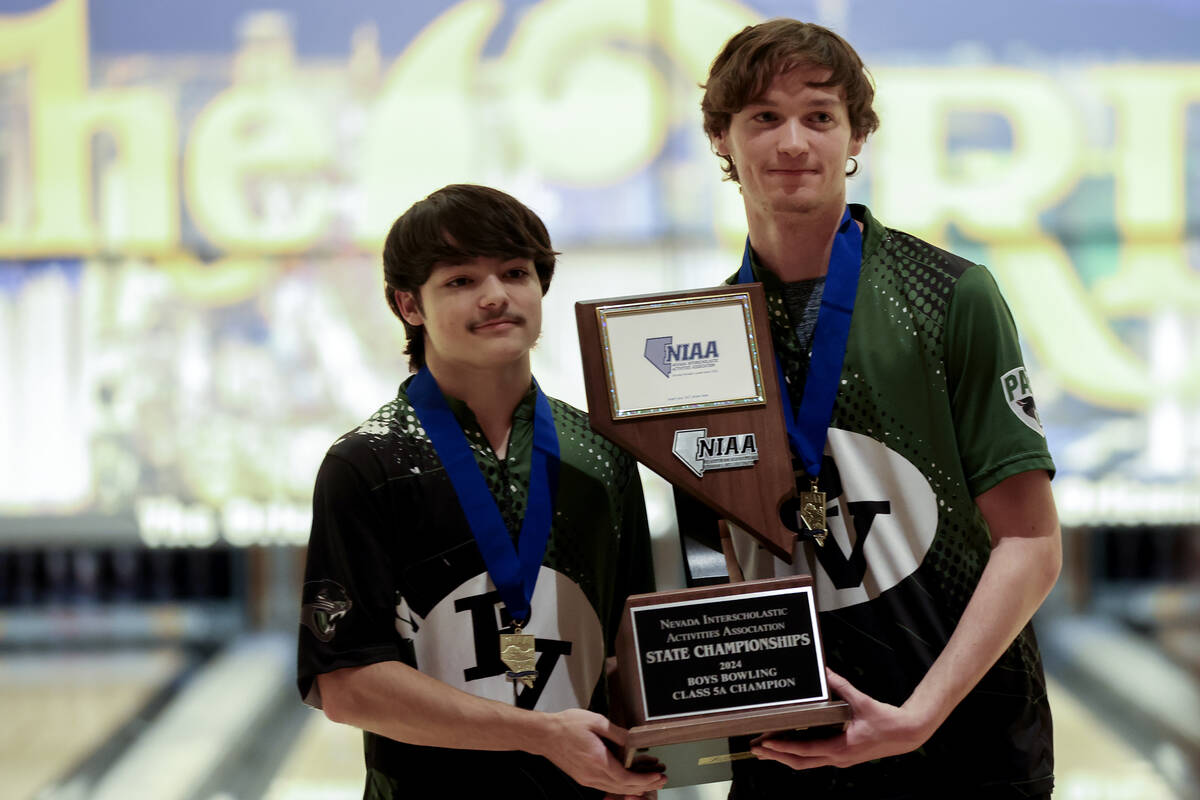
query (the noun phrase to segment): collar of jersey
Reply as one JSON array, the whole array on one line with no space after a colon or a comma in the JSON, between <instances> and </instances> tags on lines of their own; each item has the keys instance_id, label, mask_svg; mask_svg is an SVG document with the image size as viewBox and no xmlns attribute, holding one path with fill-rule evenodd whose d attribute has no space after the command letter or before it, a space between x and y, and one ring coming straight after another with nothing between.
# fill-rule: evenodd
<instances>
[{"instance_id":1,"label":"collar of jersey","mask_svg":"<svg viewBox=\"0 0 1200 800\"><path fill-rule=\"evenodd\" d=\"M447 404L462 428L466 430L476 430L480 428L477 418L466 402L446 393L442 392ZM525 421L533 421L536 398L536 392L532 379L529 387L514 410L513 418ZM407 387L411 383L412 375L403 383L401 388L407 399Z\"/></svg>"},{"instance_id":2,"label":"collar of jersey","mask_svg":"<svg viewBox=\"0 0 1200 800\"><path fill-rule=\"evenodd\" d=\"M502 461L516 472L511 474L512 479L520 481L523 485L530 479L526 472L529 462L528 454L533 445L533 424L534 406L538 399L538 392L534 388L534 382L530 379L529 388L512 413L512 421L519 422L509 435L509 450ZM466 403L455 397L442 392L451 413L466 434L468 441L477 439L486 443L487 438L474 413ZM496 454L490 444L477 452L487 462L496 461ZM408 385L414 380L411 376L400 386L404 401L408 402Z\"/></svg>"},{"instance_id":3,"label":"collar of jersey","mask_svg":"<svg viewBox=\"0 0 1200 800\"><path fill-rule=\"evenodd\" d=\"M883 239L883 228L873 217L866 205L850 203L849 206L852 218L863 224L863 246L862 263L866 264ZM766 292L782 292L784 283L777 274L759 262L756 254L751 247L751 269L755 279L763 284ZM724 282L731 285L736 283L737 272Z\"/></svg>"}]
</instances>

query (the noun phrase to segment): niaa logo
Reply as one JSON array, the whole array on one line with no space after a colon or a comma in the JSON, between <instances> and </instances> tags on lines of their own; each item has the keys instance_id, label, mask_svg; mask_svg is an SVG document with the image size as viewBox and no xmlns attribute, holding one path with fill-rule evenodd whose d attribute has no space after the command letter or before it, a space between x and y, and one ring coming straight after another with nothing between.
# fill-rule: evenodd
<instances>
[{"instance_id":1,"label":"niaa logo","mask_svg":"<svg viewBox=\"0 0 1200 800\"><path fill-rule=\"evenodd\" d=\"M673 367L685 362L690 366L701 366L698 362L705 362L703 366L712 366L719 357L717 340L699 341L674 345L672 336L647 338L645 342L644 357L665 376L670 377Z\"/></svg>"},{"instance_id":2,"label":"niaa logo","mask_svg":"<svg viewBox=\"0 0 1200 800\"><path fill-rule=\"evenodd\" d=\"M698 477L702 478L706 470L733 468L754 465L759 457L755 434L751 432L708 437L706 428L679 430L675 432L672 452L678 458Z\"/></svg>"}]
</instances>

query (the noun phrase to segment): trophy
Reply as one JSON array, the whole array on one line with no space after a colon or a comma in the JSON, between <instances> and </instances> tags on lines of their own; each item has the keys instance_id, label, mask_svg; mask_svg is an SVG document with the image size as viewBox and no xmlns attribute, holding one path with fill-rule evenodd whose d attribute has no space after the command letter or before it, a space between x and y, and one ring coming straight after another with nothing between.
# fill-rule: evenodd
<instances>
[{"instance_id":1,"label":"trophy","mask_svg":"<svg viewBox=\"0 0 1200 800\"><path fill-rule=\"evenodd\" d=\"M779 508L796 493L762 285L752 284L579 302L576 310L591 425L660 475L760 541L772 553L791 563L798 549L797 536L780 522ZM627 601L617 635L617 669L612 679L613 719L630 731L621 756L626 768L661 762L673 787L729 779L733 760L749 757L748 740L764 734L784 735L825 726L843 726L850 716L848 703L830 697L810 575L729 583L632 596Z\"/></svg>"}]
</instances>

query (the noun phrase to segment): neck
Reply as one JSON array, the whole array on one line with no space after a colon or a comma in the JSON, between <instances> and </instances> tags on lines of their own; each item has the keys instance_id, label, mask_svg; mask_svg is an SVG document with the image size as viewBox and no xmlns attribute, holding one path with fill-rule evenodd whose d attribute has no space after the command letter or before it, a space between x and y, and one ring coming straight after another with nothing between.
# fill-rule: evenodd
<instances>
[{"instance_id":1,"label":"neck","mask_svg":"<svg viewBox=\"0 0 1200 800\"><path fill-rule=\"evenodd\" d=\"M433 353L427 352L427 365L442 392L463 401L473 412L485 436L498 458L505 459L514 410L531 386L532 375L528 354L516 362L498 367L481 368L440 363L440 359Z\"/></svg>"},{"instance_id":2,"label":"neck","mask_svg":"<svg viewBox=\"0 0 1200 800\"><path fill-rule=\"evenodd\" d=\"M845 208L844 204L834 207L824 208L808 212L777 212L747 207L750 241L760 264L768 268L786 282L791 282L821 277L827 273L833 242Z\"/></svg>"}]
</instances>

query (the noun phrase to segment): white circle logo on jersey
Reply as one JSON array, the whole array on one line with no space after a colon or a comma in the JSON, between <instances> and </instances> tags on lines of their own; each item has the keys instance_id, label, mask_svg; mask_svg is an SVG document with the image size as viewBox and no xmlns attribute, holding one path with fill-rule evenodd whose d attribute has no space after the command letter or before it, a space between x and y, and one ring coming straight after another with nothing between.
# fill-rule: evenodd
<instances>
[{"instance_id":1,"label":"white circle logo on jersey","mask_svg":"<svg viewBox=\"0 0 1200 800\"><path fill-rule=\"evenodd\" d=\"M871 437L839 429L829 428L821 484L827 488L826 509L828 537L823 547L811 548L818 560L813 573L818 609L828 611L870 601L907 578L921 565L937 532L938 512L936 496L924 475L904 457ZM795 567L777 558L746 533L731 525L736 555L747 578L780 577L797 573ZM824 471L833 464L837 475L826 475Z\"/></svg>"},{"instance_id":2,"label":"white circle logo on jersey","mask_svg":"<svg viewBox=\"0 0 1200 800\"><path fill-rule=\"evenodd\" d=\"M871 437L835 428L828 429L827 450L837 464L843 491L827 507L829 538L818 557L817 604L823 612L854 605L874 599L912 574L922 564L936 534L938 515L936 495L921 471L903 456Z\"/></svg>"},{"instance_id":3,"label":"white circle logo on jersey","mask_svg":"<svg viewBox=\"0 0 1200 800\"><path fill-rule=\"evenodd\" d=\"M505 676L496 634L501 628L501 601L488 574L482 573L461 584L438 603L425 619L418 618L403 599L397 609L397 632L413 642L419 671L471 694L512 704L514 700L514 685ZM519 686L520 706L550 712L588 706L602 669L605 655L602 628L599 618L581 588L569 578L543 565L536 582L531 618L523 632L536 636L537 669L540 673L533 687Z\"/></svg>"}]
</instances>

